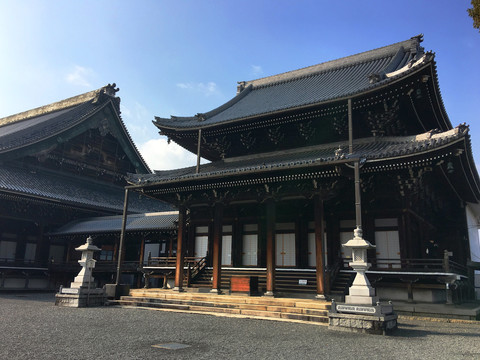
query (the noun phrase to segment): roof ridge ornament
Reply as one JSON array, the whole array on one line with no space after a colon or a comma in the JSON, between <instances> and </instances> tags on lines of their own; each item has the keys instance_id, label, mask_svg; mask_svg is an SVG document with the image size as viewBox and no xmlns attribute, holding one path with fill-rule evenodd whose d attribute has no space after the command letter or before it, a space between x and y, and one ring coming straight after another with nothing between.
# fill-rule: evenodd
<instances>
[{"instance_id":1,"label":"roof ridge ornament","mask_svg":"<svg viewBox=\"0 0 480 360\"><path fill-rule=\"evenodd\" d=\"M206 115L203 113L198 113L195 115L193 116L195 117L197 121L202 122L206 120Z\"/></svg>"},{"instance_id":2,"label":"roof ridge ornament","mask_svg":"<svg viewBox=\"0 0 480 360\"><path fill-rule=\"evenodd\" d=\"M115 96L116 92L117 92L120 90L117 86L116 88L116 83L110 84L110 83L103 88L103 92L107 95L111 96Z\"/></svg>"},{"instance_id":3,"label":"roof ridge ornament","mask_svg":"<svg viewBox=\"0 0 480 360\"><path fill-rule=\"evenodd\" d=\"M424 35L425 34L421 33L419 34L410 38L413 40L417 40L419 43L423 42L424 38L423 40Z\"/></svg>"},{"instance_id":4,"label":"roof ridge ornament","mask_svg":"<svg viewBox=\"0 0 480 360\"><path fill-rule=\"evenodd\" d=\"M246 85L246 81L240 81L236 83L238 84L237 87L237 95L243 91L245 89Z\"/></svg>"}]
</instances>

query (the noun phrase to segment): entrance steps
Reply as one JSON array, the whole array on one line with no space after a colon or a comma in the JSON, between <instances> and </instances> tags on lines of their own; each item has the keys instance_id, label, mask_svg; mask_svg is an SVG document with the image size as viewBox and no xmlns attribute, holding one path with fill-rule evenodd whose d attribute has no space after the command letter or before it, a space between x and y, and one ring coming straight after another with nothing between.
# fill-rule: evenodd
<instances>
[{"instance_id":1,"label":"entrance steps","mask_svg":"<svg viewBox=\"0 0 480 360\"><path fill-rule=\"evenodd\" d=\"M223 295L195 292L175 292L167 289L132 289L129 296L124 296L119 300L109 301L109 305L118 305L126 307L133 307L162 310L181 311L229 316L236 316L254 318L266 318L287 321L297 321L328 325L328 312L331 302L318 300L287 298L278 298L255 296Z\"/></svg>"}]
</instances>

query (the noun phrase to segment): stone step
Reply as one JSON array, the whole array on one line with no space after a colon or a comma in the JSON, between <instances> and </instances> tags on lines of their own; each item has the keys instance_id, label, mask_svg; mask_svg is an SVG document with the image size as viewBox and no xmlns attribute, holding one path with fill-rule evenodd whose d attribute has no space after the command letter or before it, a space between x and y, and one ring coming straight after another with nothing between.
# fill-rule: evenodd
<instances>
[{"instance_id":1,"label":"stone step","mask_svg":"<svg viewBox=\"0 0 480 360\"><path fill-rule=\"evenodd\" d=\"M135 297L143 297L167 299L179 299L216 302L243 303L273 306L294 307L305 307L317 309L328 309L331 303L324 301L287 298L277 298L249 296L222 295L202 293L177 293L172 291L159 289L132 289L130 292L130 296Z\"/></svg>"},{"instance_id":2,"label":"stone step","mask_svg":"<svg viewBox=\"0 0 480 360\"><path fill-rule=\"evenodd\" d=\"M256 318L271 318L287 320L292 320L313 322L323 324L328 324L328 316L326 311L322 313L310 313L316 311L306 309L302 310L306 313L294 313L278 311L259 310L242 308L249 305L244 305L240 308L234 307L228 307L200 305L185 303L187 304L177 304L170 301L164 302L159 302L143 301L139 299L124 299L113 301L116 305L155 309L190 311L200 312L214 314L224 314L241 315Z\"/></svg>"},{"instance_id":3,"label":"stone step","mask_svg":"<svg viewBox=\"0 0 480 360\"><path fill-rule=\"evenodd\" d=\"M132 289L129 296L122 297L121 300L110 301L110 305L131 306L145 308L184 311L190 311L221 314L229 314L260 318L273 318L285 320L290 320L309 321L324 324L328 324L328 311L330 307L330 302L324 301L287 298L274 298L242 296L236 296L212 294L192 293L178 293L170 290L158 289Z\"/></svg>"},{"instance_id":4,"label":"stone step","mask_svg":"<svg viewBox=\"0 0 480 360\"><path fill-rule=\"evenodd\" d=\"M265 305L254 303L250 303L227 301L222 302L218 301L210 301L195 299L190 300L182 299L171 299L149 298L134 297L128 296L130 297L122 297L122 301L134 301L148 303L168 303L181 305L182 304L186 304L194 306L198 306L220 308L234 308L246 310L277 312L297 314L303 314L319 316L325 316L328 314L329 304L325 303L320 304L316 303L311 304L303 302L296 302L294 307Z\"/></svg>"}]
</instances>

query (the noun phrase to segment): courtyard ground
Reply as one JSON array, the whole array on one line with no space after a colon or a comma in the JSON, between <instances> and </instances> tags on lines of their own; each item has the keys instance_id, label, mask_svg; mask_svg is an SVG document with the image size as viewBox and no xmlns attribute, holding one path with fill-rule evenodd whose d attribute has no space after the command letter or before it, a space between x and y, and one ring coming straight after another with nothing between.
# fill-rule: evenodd
<instances>
[{"instance_id":1,"label":"courtyard ground","mask_svg":"<svg viewBox=\"0 0 480 360\"><path fill-rule=\"evenodd\" d=\"M251 319L221 317L209 315L111 307L93 308L70 308L54 306L54 295L28 293L0 294L0 359L230 359L457 359L480 359L480 322L468 321L453 322L424 320L399 319L399 328L393 335L387 336L356 334L331 331L326 326Z\"/></svg>"}]
</instances>

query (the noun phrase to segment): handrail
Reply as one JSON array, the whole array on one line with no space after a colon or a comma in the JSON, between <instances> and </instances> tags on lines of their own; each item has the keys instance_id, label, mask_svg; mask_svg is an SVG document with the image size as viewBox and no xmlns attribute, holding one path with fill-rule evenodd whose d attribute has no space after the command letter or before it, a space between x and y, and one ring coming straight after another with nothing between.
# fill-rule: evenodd
<instances>
[{"instance_id":1,"label":"handrail","mask_svg":"<svg viewBox=\"0 0 480 360\"><path fill-rule=\"evenodd\" d=\"M160 266L158 267L165 266L169 266L174 267L176 263L176 257L152 257L149 255L146 265L150 267L151 266Z\"/></svg>"},{"instance_id":2,"label":"handrail","mask_svg":"<svg viewBox=\"0 0 480 360\"><path fill-rule=\"evenodd\" d=\"M4 266L25 267L46 267L52 262L46 261L40 261L34 260L20 259L4 258L0 258L0 266Z\"/></svg>"},{"instance_id":3,"label":"handrail","mask_svg":"<svg viewBox=\"0 0 480 360\"><path fill-rule=\"evenodd\" d=\"M191 270L190 275L190 279L193 279L205 268L206 264L206 257L202 257L204 258L195 258L197 259L201 259L194 263L194 264Z\"/></svg>"},{"instance_id":4,"label":"handrail","mask_svg":"<svg viewBox=\"0 0 480 360\"><path fill-rule=\"evenodd\" d=\"M334 266L328 267L327 268L325 273L326 277L325 282L327 289L324 291L328 294L331 290L339 272L341 268L342 264L342 259L337 259L333 265Z\"/></svg>"},{"instance_id":5,"label":"handrail","mask_svg":"<svg viewBox=\"0 0 480 360\"><path fill-rule=\"evenodd\" d=\"M461 274L463 275L467 274L467 267L448 259L394 259L372 258L367 261L372 264L371 270L377 269L378 270L394 271L431 272L440 272Z\"/></svg>"}]
</instances>

